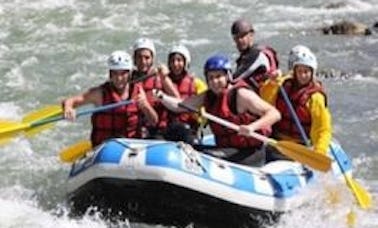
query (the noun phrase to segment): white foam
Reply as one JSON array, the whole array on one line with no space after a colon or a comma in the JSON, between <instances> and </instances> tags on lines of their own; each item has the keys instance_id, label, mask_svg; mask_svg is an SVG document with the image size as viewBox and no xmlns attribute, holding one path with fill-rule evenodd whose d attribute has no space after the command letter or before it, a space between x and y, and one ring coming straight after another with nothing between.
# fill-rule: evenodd
<instances>
[{"instance_id":1,"label":"white foam","mask_svg":"<svg viewBox=\"0 0 378 228\"><path fill-rule=\"evenodd\" d=\"M356 81L365 82L369 83L378 84L378 79L374 77L372 77L364 76L360 74L358 74L354 75L351 79L352 79Z\"/></svg>"},{"instance_id":2,"label":"white foam","mask_svg":"<svg viewBox=\"0 0 378 228\"><path fill-rule=\"evenodd\" d=\"M20 119L21 108L18 106L13 102L3 102L1 103L0 104L0 120L11 120L16 121Z\"/></svg>"},{"instance_id":3,"label":"white foam","mask_svg":"<svg viewBox=\"0 0 378 228\"><path fill-rule=\"evenodd\" d=\"M198 38L200 39L186 40L187 39L182 40L182 43L189 46L196 47L206 45L211 43L212 41L208 39L204 38Z\"/></svg>"},{"instance_id":4,"label":"white foam","mask_svg":"<svg viewBox=\"0 0 378 228\"><path fill-rule=\"evenodd\" d=\"M38 207L37 203L35 201L31 200L26 201L15 198L11 199L6 199L0 198L0 227L30 227L49 228L53 227L58 228L103 228L107 227L106 223L102 220L87 216L82 219L78 220L72 219L66 216L58 217L54 215L47 211L45 211Z\"/></svg>"},{"instance_id":5,"label":"white foam","mask_svg":"<svg viewBox=\"0 0 378 228\"><path fill-rule=\"evenodd\" d=\"M352 208L350 195L346 186L338 184L336 181L332 182L330 180L319 183L317 192L312 191L306 194L312 194L312 200L309 204L294 210L290 213L284 214L278 224L273 226L276 228L293 228L312 227L316 228L331 227L335 227L342 228L348 226L345 222L346 216L351 207ZM331 203L329 199L336 199L337 203ZM330 196L331 192L335 193L336 198Z\"/></svg>"}]
</instances>

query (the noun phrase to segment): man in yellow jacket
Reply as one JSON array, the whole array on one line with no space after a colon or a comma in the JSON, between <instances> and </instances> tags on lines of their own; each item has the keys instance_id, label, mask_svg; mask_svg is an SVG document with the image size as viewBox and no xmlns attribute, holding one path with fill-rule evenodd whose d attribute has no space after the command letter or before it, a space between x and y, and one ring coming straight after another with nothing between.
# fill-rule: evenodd
<instances>
[{"instance_id":1,"label":"man in yellow jacket","mask_svg":"<svg viewBox=\"0 0 378 228\"><path fill-rule=\"evenodd\" d=\"M325 154L327 153L331 141L332 133L332 120L330 112L327 105L327 96L320 82L316 79L317 61L315 55L305 46L298 45L291 50L289 60L289 73L284 76L279 76L275 79L268 80L261 89L260 94L264 99L275 106L281 113L283 119L274 125L273 131L276 138L286 140L290 140L307 144L303 139L307 138L300 134L308 136L315 152ZM299 120L300 124L304 130L303 134L295 122L292 111L294 111ZM289 102L292 104L293 110L290 110ZM288 99L285 99L285 93Z\"/></svg>"}]
</instances>

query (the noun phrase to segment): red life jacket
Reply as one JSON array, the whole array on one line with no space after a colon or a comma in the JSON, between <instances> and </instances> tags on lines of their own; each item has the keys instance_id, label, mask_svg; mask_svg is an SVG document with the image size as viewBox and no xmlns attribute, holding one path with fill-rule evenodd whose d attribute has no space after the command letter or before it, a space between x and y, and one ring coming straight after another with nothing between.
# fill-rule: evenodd
<instances>
[{"instance_id":1,"label":"red life jacket","mask_svg":"<svg viewBox=\"0 0 378 228\"><path fill-rule=\"evenodd\" d=\"M139 110L135 102L127 105L118 107L113 109L101 112L95 113L91 116L92 127L91 140L93 146L99 145L105 140L110 138L119 137L136 138L140 138L139 123ZM123 101L113 88L109 81L101 85L102 91L102 98L103 96L102 105L104 105ZM131 90L129 98L133 97L135 90Z\"/></svg>"},{"instance_id":2,"label":"red life jacket","mask_svg":"<svg viewBox=\"0 0 378 228\"><path fill-rule=\"evenodd\" d=\"M144 89L148 101L157 113L157 114L159 118L158 122L156 126L152 126L148 124L147 124L145 120L143 120L143 126L146 127L151 130L152 129L156 129L161 130L166 128L168 121L168 111L165 107L159 100L155 98L152 92L153 89L163 90L163 88L161 80L159 76L155 73L156 74L142 81L134 84L136 85L140 85ZM134 79L136 74L139 74L135 71L133 72L133 76L132 78Z\"/></svg>"},{"instance_id":3,"label":"red life jacket","mask_svg":"<svg viewBox=\"0 0 378 228\"><path fill-rule=\"evenodd\" d=\"M209 90L205 97L204 105L207 112L214 115L238 125L249 124L259 118L255 115L247 112L241 113L237 113L236 106L236 102L237 90L241 88L249 88L245 83L237 83L236 85L228 89L226 89L218 96ZM210 122L210 127L215 137L216 145L219 147L230 147L240 149L244 149L249 148L252 150L262 145L262 143L254 138L240 135L235 131L214 122Z\"/></svg>"},{"instance_id":4,"label":"red life jacket","mask_svg":"<svg viewBox=\"0 0 378 228\"><path fill-rule=\"evenodd\" d=\"M306 105L312 94L319 92L327 99L326 95L321 85L321 84L312 82L308 85L299 89L295 88L294 83L294 79L289 79L284 82L283 87L287 93L289 98L298 117L305 131L306 135L310 135L311 123L311 114ZM296 139L301 140L300 132L294 121L289 109L284 99L281 94L278 94L276 102L276 107L280 112L282 117L280 121L274 125L274 129L276 133L286 135L292 137Z\"/></svg>"},{"instance_id":5,"label":"red life jacket","mask_svg":"<svg viewBox=\"0 0 378 228\"><path fill-rule=\"evenodd\" d=\"M257 48L266 55L269 61L270 67L269 71L266 72L266 77L268 77L268 78L272 76L272 74L276 73L276 72L279 68L279 62L276 51L271 47L266 45L258 45ZM266 80L265 78L264 82Z\"/></svg>"},{"instance_id":6,"label":"red life jacket","mask_svg":"<svg viewBox=\"0 0 378 228\"><path fill-rule=\"evenodd\" d=\"M255 92L259 94L259 90L264 81L268 79L272 75L275 73L279 66L279 62L278 60L276 51L272 47L264 45L254 45L243 52L240 56L236 61L237 65L237 69L234 75L234 80L251 66L256 60L258 56L261 52L268 58L269 62L269 69L262 66L258 68L251 74L243 80L248 83L252 88Z\"/></svg>"},{"instance_id":7,"label":"red life jacket","mask_svg":"<svg viewBox=\"0 0 378 228\"><path fill-rule=\"evenodd\" d=\"M193 76L189 75L190 74L185 74L185 76L181 79L177 81L173 81L175 86L177 89L180 95L181 99L185 99L191 96L196 95L196 89ZM197 121L198 116L195 113L191 112L187 112L177 113L170 111L169 110L169 114L168 118L169 122L179 122L186 123L190 125L192 130L196 131L198 129L199 125L198 120Z\"/></svg>"}]
</instances>

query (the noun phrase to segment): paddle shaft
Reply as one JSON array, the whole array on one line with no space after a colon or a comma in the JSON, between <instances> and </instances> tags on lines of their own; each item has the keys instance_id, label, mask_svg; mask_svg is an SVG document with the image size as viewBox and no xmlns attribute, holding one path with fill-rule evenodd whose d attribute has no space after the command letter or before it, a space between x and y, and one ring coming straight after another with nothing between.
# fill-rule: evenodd
<instances>
[{"instance_id":1,"label":"paddle shaft","mask_svg":"<svg viewBox=\"0 0 378 228\"><path fill-rule=\"evenodd\" d=\"M130 104L134 102L133 100L125 100L120 102L119 102L101 106L91 109L79 111L77 114L78 117L81 116L89 114L103 111L116 108L117 107ZM38 125L34 125L34 123L31 124L32 127L41 125L57 121L64 119L64 116L58 116L60 117L56 117L49 119L38 121L37 122ZM141 77L134 79L129 82L131 84L137 83L145 80L155 75L155 73L153 74L145 75Z\"/></svg>"},{"instance_id":2,"label":"paddle shaft","mask_svg":"<svg viewBox=\"0 0 378 228\"><path fill-rule=\"evenodd\" d=\"M193 112L195 112L199 113L204 117L212 121L229 128L235 130L235 131L239 131L240 127L237 125L231 122L225 120L216 116L210 114L204 111L205 112L201 112L194 108L190 106L186 105L182 103L179 103L178 106L184 108ZM267 137L262 135L255 132L249 132L249 135L261 141L266 143L270 143L274 144L277 142L276 141Z\"/></svg>"},{"instance_id":3,"label":"paddle shaft","mask_svg":"<svg viewBox=\"0 0 378 228\"><path fill-rule=\"evenodd\" d=\"M103 111L116 108L117 107L130 104L131 103L135 101L131 100L125 100L120 102L119 102L101 106L97 107L91 109L81 110L77 112L77 116L83 116L89 114ZM63 115L62 115L54 117L50 118L49 118L34 122L30 124L30 127L35 127L47 124L65 119Z\"/></svg>"},{"instance_id":4,"label":"paddle shaft","mask_svg":"<svg viewBox=\"0 0 378 228\"><path fill-rule=\"evenodd\" d=\"M279 88L280 92L284 99L287 106L288 106L289 110L290 113L295 123L306 146L310 147L311 145L311 143L305 132L303 127L300 122L298 117L288 96L286 92L282 86L280 84Z\"/></svg>"},{"instance_id":5,"label":"paddle shaft","mask_svg":"<svg viewBox=\"0 0 378 228\"><path fill-rule=\"evenodd\" d=\"M130 104L134 102L133 100L126 100L119 102L101 106L92 109L82 110L77 113L77 117L89 114L103 111L116 108L117 107ZM156 74L150 74L132 80L128 83L132 84L140 82L145 80L155 75ZM43 120L39 122L43 123L41 124L46 124L51 122L58 121L64 119L63 115L59 117L57 117L50 119L52 120L47 119L45 123Z\"/></svg>"}]
</instances>

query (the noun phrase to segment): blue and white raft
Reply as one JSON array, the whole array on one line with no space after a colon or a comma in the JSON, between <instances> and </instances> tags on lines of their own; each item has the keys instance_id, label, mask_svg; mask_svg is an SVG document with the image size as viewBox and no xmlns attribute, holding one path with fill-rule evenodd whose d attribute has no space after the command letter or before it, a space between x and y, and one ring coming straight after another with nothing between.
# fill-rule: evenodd
<instances>
[{"instance_id":1,"label":"blue and white raft","mask_svg":"<svg viewBox=\"0 0 378 228\"><path fill-rule=\"evenodd\" d=\"M73 214L81 214L94 207L113 218L119 216L126 217L133 221L148 223L174 225L187 224L195 221L199 223L211 223L210 227L238 227L254 225L273 221L282 213L303 205L307 200L305 192L316 180L316 172L304 167L298 162L283 160L271 162L261 167L249 167L229 162L197 151L185 143L154 140L143 140L118 138L109 140L90 153L73 164L68 179L67 189ZM344 172L351 172L351 162L338 144L333 143L333 152L329 157L337 156ZM335 160L332 165L332 172L341 178L341 170Z\"/></svg>"}]
</instances>

